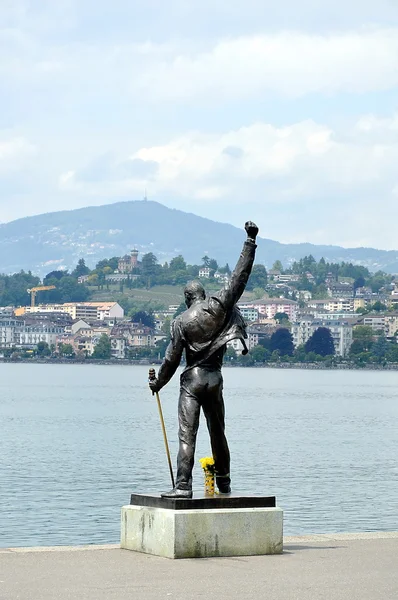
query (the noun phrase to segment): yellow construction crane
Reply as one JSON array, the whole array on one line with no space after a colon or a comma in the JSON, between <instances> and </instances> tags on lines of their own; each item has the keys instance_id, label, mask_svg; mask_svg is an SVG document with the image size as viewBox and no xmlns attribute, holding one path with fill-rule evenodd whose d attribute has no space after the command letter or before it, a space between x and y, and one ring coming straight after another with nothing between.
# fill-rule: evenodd
<instances>
[{"instance_id":1,"label":"yellow construction crane","mask_svg":"<svg viewBox=\"0 0 398 600\"><path fill-rule=\"evenodd\" d=\"M42 291L56 289L56 286L52 285L48 286L40 286L32 288L27 290L27 292L31 294L31 307L35 307L35 300L37 292Z\"/></svg>"}]
</instances>

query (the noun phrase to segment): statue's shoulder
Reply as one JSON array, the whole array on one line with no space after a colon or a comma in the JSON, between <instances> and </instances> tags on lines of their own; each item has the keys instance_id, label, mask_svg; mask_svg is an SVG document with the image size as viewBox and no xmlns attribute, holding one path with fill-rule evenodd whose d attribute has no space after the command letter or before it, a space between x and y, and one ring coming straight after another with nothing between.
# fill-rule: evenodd
<instances>
[{"instance_id":1,"label":"statue's shoulder","mask_svg":"<svg viewBox=\"0 0 398 600\"><path fill-rule=\"evenodd\" d=\"M178 316L177 319L179 319L179 324L182 326L186 325L195 320L203 315L203 311L208 309L208 301L207 299L202 302L196 303Z\"/></svg>"}]
</instances>

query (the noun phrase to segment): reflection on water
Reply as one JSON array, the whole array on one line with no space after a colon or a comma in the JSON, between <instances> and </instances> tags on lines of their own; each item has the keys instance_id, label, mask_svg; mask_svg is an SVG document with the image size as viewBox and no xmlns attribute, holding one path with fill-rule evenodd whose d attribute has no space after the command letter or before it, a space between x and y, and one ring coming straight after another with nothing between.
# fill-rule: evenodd
<instances>
[{"instance_id":1,"label":"reflection on water","mask_svg":"<svg viewBox=\"0 0 398 600\"><path fill-rule=\"evenodd\" d=\"M147 389L147 367L105 366L0 364L0 547L17 546L114 543L119 539L119 508L128 502L130 493L160 492L170 487L168 469L155 401ZM323 371L263 369L224 369L228 437L232 458L233 492L273 494L285 512L285 534L295 534L398 529L398 372ZM160 394L174 463L177 450L177 409L178 379L177 375ZM207 433L203 420L197 447L197 458L210 454ZM202 474L198 464L194 472L194 489L202 491Z\"/></svg>"}]
</instances>

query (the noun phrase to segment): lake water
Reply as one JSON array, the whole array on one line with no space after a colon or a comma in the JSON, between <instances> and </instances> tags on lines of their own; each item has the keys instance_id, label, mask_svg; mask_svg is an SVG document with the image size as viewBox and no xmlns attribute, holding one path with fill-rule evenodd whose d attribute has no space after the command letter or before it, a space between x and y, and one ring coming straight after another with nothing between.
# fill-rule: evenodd
<instances>
[{"instance_id":1,"label":"lake water","mask_svg":"<svg viewBox=\"0 0 398 600\"><path fill-rule=\"evenodd\" d=\"M0 364L0 547L19 546L115 543L119 541L119 515L121 505L128 504L130 492L160 492L171 488L156 404L147 387L148 367L132 366ZM285 534L388 530L398 530L398 372L327 371L230 368L224 370L227 429L232 458L232 479L234 492L276 495L278 505L285 509ZM178 379L176 375L160 394L174 463L177 450L177 411ZM206 427L202 420L197 449L197 459L210 453ZM194 489L202 492L203 476L199 465L194 470Z\"/></svg>"}]
</instances>

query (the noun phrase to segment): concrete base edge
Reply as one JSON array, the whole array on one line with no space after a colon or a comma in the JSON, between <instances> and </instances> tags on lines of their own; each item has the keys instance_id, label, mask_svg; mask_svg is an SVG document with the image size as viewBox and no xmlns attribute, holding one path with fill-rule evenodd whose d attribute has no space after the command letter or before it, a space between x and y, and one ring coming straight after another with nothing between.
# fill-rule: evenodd
<instances>
[{"instance_id":1,"label":"concrete base edge","mask_svg":"<svg viewBox=\"0 0 398 600\"><path fill-rule=\"evenodd\" d=\"M122 507L121 518L121 548L169 558L185 558L227 556L242 556L279 554L283 552L283 511L279 508L212 509L206 510L176 510L129 505Z\"/></svg>"}]
</instances>

